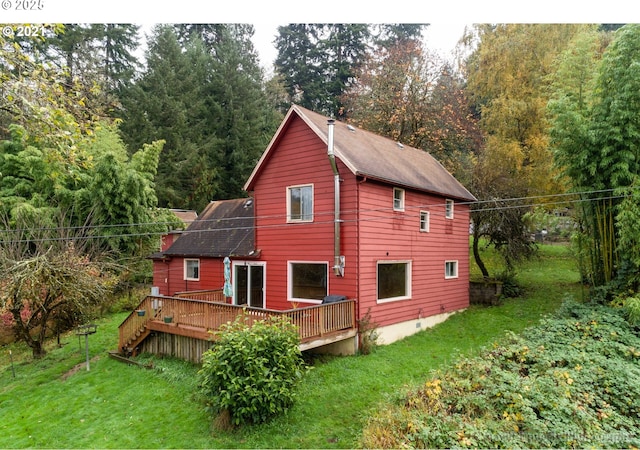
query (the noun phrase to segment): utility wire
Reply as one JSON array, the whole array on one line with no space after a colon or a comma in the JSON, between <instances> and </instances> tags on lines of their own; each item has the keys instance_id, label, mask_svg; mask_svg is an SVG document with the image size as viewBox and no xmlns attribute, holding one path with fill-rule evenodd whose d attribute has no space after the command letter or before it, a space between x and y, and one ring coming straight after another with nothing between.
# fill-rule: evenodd
<instances>
[{"instance_id":1,"label":"utility wire","mask_svg":"<svg viewBox=\"0 0 640 450\"><path fill-rule=\"evenodd\" d=\"M615 189L606 189L571 193L544 195L464 202L458 202L457 205L470 205L470 213L482 211L495 211L542 206L561 205L621 198L626 197L621 195L614 195L575 199L576 196L610 193ZM128 228L158 226L168 226L174 222L143 222L139 223L94 225L81 226L7 229L0 230L0 233L5 233L62 232L86 231L97 230L102 231L117 228ZM106 239L136 237L163 236L168 231L146 232L128 232L116 234L101 234L97 235L87 234L80 236L67 236L24 239L16 242L37 242L88 239ZM378 221L386 220L398 214L392 207L384 208L349 210L341 210L341 215L347 216L356 214L357 218L353 219L342 219L343 223ZM218 232L234 230L267 229L289 226L290 222L281 223L265 225L217 227L212 229L188 230L181 230L180 234ZM258 221L287 219L287 215L280 214L251 217L236 217L209 219L195 219L202 223L206 223L210 221L221 222L254 220ZM415 212L444 206L444 202L438 202L406 207L403 212ZM328 212L313 213L314 219L320 217L331 216L331 220L315 220L309 224L318 225L333 224L334 211ZM560 199L569 197L574 197L570 199L542 202L532 201L539 199ZM496 203L496 207L486 207L474 208L474 205L485 205ZM507 205L512 202L529 202L526 203ZM384 215L371 217L368 215L377 213Z\"/></svg>"}]
</instances>

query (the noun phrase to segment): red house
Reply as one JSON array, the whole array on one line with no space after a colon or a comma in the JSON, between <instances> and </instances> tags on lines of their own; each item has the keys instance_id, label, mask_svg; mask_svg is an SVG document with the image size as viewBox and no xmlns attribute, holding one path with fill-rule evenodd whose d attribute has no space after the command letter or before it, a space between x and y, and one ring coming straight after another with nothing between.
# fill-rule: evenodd
<instances>
[{"instance_id":1,"label":"red house","mask_svg":"<svg viewBox=\"0 0 640 450\"><path fill-rule=\"evenodd\" d=\"M224 283L223 257L229 257L233 290L228 302L276 310L287 310L341 297L356 299L356 320L369 313L371 321L377 325L381 343L390 343L443 320L450 314L469 305L469 205L476 198L428 153L326 117L295 105L289 111L244 186L250 198L213 202L172 246L154 257L154 286L163 296L191 290L221 289Z\"/></svg>"}]
</instances>

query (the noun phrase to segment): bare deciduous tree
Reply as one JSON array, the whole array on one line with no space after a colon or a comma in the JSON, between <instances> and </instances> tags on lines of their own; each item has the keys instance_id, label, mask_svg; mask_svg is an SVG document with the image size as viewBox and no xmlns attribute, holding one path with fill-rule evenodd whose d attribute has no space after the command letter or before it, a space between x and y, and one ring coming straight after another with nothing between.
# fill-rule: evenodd
<instances>
[{"instance_id":1,"label":"bare deciduous tree","mask_svg":"<svg viewBox=\"0 0 640 450\"><path fill-rule=\"evenodd\" d=\"M81 236L81 230L60 226L55 228L38 226L38 220L23 220L20 226L11 228L5 226L0 235L0 309L10 313L16 338L25 342L32 350L34 359L46 355L44 343L49 332L63 324L71 326L85 320L95 306L106 299L114 280L108 270L108 266L90 251L90 239Z\"/></svg>"}]
</instances>

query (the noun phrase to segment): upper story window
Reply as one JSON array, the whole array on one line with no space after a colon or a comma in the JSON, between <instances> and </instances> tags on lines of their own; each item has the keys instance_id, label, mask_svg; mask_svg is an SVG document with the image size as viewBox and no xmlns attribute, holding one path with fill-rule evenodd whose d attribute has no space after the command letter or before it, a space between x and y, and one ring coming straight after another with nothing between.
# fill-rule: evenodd
<instances>
[{"instance_id":1,"label":"upper story window","mask_svg":"<svg viewBox=\"0 0 640 450\"><path fill-rule=\"evenodd\" d=\"M313 221L313 185L303 185L299 186L292 186L287 188L287 222L309 222Z\"/></svg>"},{"instance_id":2,"label":"upper story window","mask_svg":"<svg viewBox=\"0 0 640 450\"><path fill-rule=\"evenodd\" d=\"M420 211L420 231L423 232L429 232L430 220L430 213L427 211Z\"/></svg>"},{"instance_id":3,"label":"upper story window","mask_svg":"<svg viewBox=\"0 0 640 450\"><path fill-rule=\"evenodd\" d=\"M199 281L199 275L200 259L184 259L184 279L192 281Z\"/></svg>"},{"instance_id":4,"label":"upper story window","mask_svg":"<svg viewBox=\"0 0 640 450\"><path fill-rule=\"evenodd\" d=\"M405 205L405 193L404 189L398 188L394 188L393 191L393 209L396 211L404 211Z\"/></svg>"},{"instance_id":5,"label":"upper story window","mask_svg":"<svg viewBox=\"0 0 640 450\"><path fill-rule=\"evenodd\" d=\"M453 219L454 217L454 201L452 200L449 199L445 200L445 218L449 219Z\"/></svg>"}]
</instances>

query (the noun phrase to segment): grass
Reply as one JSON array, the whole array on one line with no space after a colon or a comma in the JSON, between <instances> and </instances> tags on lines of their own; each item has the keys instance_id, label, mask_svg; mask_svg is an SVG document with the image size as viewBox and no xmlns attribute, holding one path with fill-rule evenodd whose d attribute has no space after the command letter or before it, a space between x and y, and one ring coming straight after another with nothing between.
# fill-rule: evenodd
<instances>
[{"instance_id":1,"label":"grass","mask_svg":"<svg viewBox=\"0 0 640 450\"><path fill-rule=\"evenodd\" d=\"M98 332L88 338L92 360L90 372L83 365L84 355L74 334L66 335L62 349L50 344L48 357L32 363L24 347L16 344L0 348L0 448L352 448L360 446L361 431L372 413L405 394L407 390L423 382L433 370L447 365L461 355L472 355L482 347L501 339L506 330L518 332L536 323L543 315L553 312L568 294L580 299L581 292L576 271L566 246L542 246L540 258L529 262L519 270L518 279L527 293L521 298L507 300L499 307L472 307L437 326L390 345L379 347L370 355L319 359L302 384L296 404L287 414L263 425L243 428L227 433L211 430L211 418L195 396L197 366L175 360L146 356L142 361L155 365L153 370L123 364L107 357L106 351L117 348L117 328L126 314L112 315L98 322ZM8 358L8 349L14 354L16 378L13 377Z\"/></svg>"}]
</instances>

